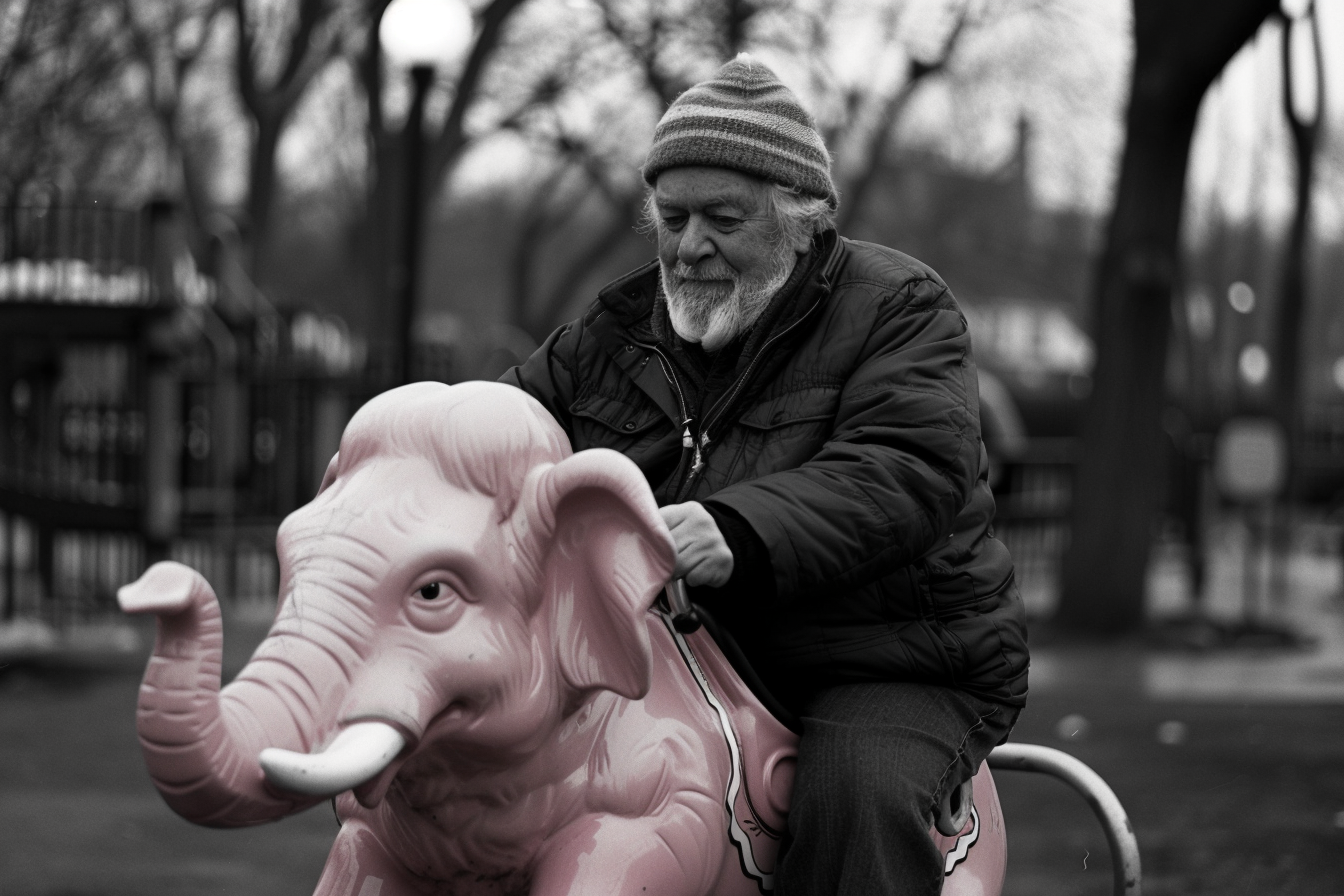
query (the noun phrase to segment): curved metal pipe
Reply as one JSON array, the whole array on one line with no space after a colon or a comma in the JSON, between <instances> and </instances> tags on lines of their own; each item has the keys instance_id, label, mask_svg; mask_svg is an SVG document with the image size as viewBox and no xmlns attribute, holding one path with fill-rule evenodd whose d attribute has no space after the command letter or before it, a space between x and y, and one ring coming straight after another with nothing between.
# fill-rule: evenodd
<instances>
[{"instance_id":1,"label":"curved metal pipe","mask_svg":"<svg viewBox=\"0 0 1344 896\"><path fill-rule=\"evenodd\" d=\"M393 727L381 722L372 721L353 724L341 732L326 749L318 753L305 754L271 747L260 752L259 761L268 781L279 788L290 792L322 797L333 796L362 784L382 772L397 756L407 743L405 737Z\"/></svg>"},{"instance_id":2,"label":"curved metal pipe","mask_svg":"<svg viewBox=\"0 0 1344 896\"><path fill-rule=\"evenodd\" d=\"M1083 762L1059 750L1039 745L1008 743L993 749L987 760L992 769L1028 771L1051 775L1069 784L1084 797L1101 823L1111 851L1115 896L1141 896L1141 869L1138 843L1124 808L1114 793L1101 777Z\"/></svg>"}]
</instances>

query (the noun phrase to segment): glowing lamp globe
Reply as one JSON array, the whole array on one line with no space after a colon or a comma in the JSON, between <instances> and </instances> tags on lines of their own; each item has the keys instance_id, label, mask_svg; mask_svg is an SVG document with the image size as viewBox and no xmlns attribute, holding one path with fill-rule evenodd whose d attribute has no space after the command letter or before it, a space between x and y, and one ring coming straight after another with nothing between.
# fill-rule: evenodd
<instances>
[{"instance_id":1,"label":"glowing lamp globe","mask_svg":"<svg viewBox=\"0 0 1344 896\"><path fill-rule=\"evenodd\" d=\"M390 62L401 68L429 67L436 68L451 68L461 60L470 46L473 32L473 21L470 9L460 0L393 0L384 13L379 26L379 40L383 52Z\"/></svg>"}]
</instances>

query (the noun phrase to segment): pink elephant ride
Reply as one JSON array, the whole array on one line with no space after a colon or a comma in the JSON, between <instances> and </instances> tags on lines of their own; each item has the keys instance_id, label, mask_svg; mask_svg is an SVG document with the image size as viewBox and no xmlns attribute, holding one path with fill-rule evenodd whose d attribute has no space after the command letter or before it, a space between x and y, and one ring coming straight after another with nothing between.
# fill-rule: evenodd
<instances>
[{"instance_id":1,"label":"pink elephant ride","mask_svg":"<svg viewBox=\"0 0 1344 896\"><path fill-rule=\"evenodd\" d=\"M341 826L315 892L324 896L401 896L405 894L667 894L769 893L789 802L798 737L765 708L706 630L683 635L657 600L673 569L674 548L643 476L629 459L602 448L573 454L559 425L526 393L505 385L419 383L380 394L353 416L314 500L289 516L279 529L280 601L271 631L234 681L220 690L222 625L216 596L204 578L181 563L157 563L117 595L125 612L157 614L158 636L140 691L136 725L150 776L171 809L196 824L231 828L276 820L332 798ZM944 810L932 835L948 858L944 893L999 894L1006 862L1006 831L987 765L973 779L974 800Z\"/></svg>"}]
</instances>

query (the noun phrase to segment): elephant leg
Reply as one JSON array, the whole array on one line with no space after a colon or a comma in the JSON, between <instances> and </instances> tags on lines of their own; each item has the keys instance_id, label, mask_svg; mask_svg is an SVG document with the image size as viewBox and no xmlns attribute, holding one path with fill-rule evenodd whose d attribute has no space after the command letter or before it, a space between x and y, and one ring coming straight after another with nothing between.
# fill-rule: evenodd
<instances>
[{"instance_id":1,"label":"elephant leg","mask_svg":"<svg viewBox=\"0 0 1344 896\"><path fill-rule=\"evenodd\" d=\"M343 824L332 848L313 896L412 896L421 892L414 880L398 862L389 856L373 832L362 821L350 820Z\"/></svg>"},{"instance_id":2,"label":"elephant leg","mask_svg":"<svg viewBox=\"0 0 1344 896\"><path fill-rule=\"evenodd\" d=\"M689 807L673 805L656 817L630 818L611 816L592 816L570 825L553 836L536 868L530 896L576 896L599 893L622 896L706 896L716 892L727 849L732 849L725 833L714 834L715 827Z\"/></svg>"}]
</instances>

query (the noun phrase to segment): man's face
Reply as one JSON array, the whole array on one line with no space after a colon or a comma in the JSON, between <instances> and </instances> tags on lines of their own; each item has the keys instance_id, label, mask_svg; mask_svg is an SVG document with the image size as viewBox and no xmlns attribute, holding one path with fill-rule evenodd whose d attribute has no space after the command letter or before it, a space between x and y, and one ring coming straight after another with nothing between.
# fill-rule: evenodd
<instances>
[{"instance_id":1,"label":"man's face","mask_svg":"<svg viewBox=\"0 0 1344 896\"><path fill-rule=\"evenodd\" d=\"M667 170L658 175L653 196L656 211L658 251L663 283L673 327L681 338L700 343L707 352L717 350L748 328L787 279L802 252L809 246L805 239L796 245L781 239L767 199L768 183L730 169L703 167L680 167Z\"/></svg>"}]
</instances>

